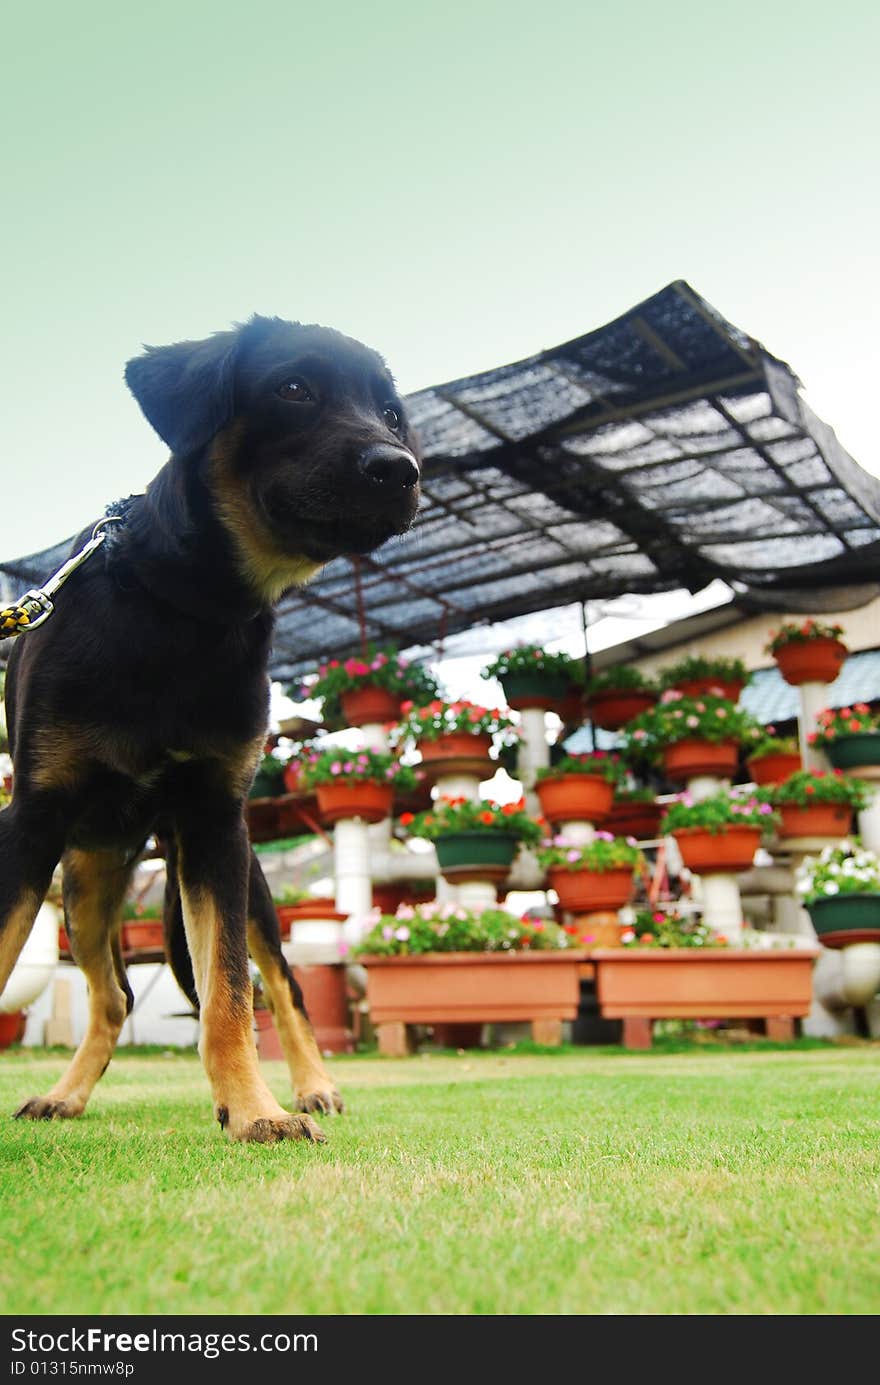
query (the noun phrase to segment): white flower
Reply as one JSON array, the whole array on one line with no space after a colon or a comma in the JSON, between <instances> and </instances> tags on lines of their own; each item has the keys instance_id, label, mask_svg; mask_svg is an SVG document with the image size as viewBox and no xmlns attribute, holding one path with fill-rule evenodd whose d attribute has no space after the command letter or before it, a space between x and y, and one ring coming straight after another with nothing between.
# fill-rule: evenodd
<instances>
[{"instance_id":1,"label":"white flower","mask_svg":"<svg viewBox=\"0 0 880 1385\"><path fill-rule=\"evenodd\" d=\"M839 893L839 886L834 880L828 880L823 887L823 893L827 895L834 895Z\"/></svg>"}]
</instances>

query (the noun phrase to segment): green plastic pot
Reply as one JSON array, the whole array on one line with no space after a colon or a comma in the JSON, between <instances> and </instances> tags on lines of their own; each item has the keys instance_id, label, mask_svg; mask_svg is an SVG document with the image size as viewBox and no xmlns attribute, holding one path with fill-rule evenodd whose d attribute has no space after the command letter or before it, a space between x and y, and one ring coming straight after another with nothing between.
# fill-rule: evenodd
<instances>
[{"instance_id":1,"label":"green plastic pot","mask_svg":"<svg viewBox=\"0 0 880 1385\"><path fill-rule=\"evenodd\" d=\"M507 702L512 708L521 710L531 707L550 707L564 697L569 690L570 682L567 676L536 671L511 673L505 675L500 679Z\"/></svg>"},{"instance_id":2,"label":"green plastic pot","mask_svg":"<svg viewBox=\"0 0 880 1385\"><path fill-rule=\"evenodd\" d=\"M835 935L858 933L859 938L849 938L848 941L880 941L880 893L853 893L822 897L806 905L817 934L821 940L833 947Z\"/></svg>"},{"instance_id":3,"label":"green plastic pot","mask_svg":"<svg viewBox=\"0 0 880 1385\"><path fill-rule=\"evenodd\" d=\"M869 731L842 735L830 742L824 743L824 748L830 762L834 768L844 770L858 769L858 767L880 765L880 731Z\"/></svg>"},{"instance_id":4,"label":"green plastic pot","mask_svg":"<svg viewBox=\"0 0 880 1385\"><path fill-rule=\"evenodd\" d=\"M463 831L442 836L434 839L440 869L487 866L506 867L512 863L518 846L518 838L512 834L497 831Z\"/></svg>"}]
</instances>

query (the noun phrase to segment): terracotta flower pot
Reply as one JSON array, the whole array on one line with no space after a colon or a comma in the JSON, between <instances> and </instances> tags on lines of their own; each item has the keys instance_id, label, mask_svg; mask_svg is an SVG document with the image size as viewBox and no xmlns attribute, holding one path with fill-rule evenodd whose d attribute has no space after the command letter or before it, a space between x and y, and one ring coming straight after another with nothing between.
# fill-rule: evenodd
<instances>
[{"instance_id":1,"label":"terracotta flower pot","mask_svg":"<svg viewBox=\"0 0 880 1385\"><path fill-rule=\"evenodd\" d=\"M605 1018L677 1018L800 1017L808 1014L812 1003L812 969L818 948L764 951L729 948L707 949L670 949L635 947L596 951L591 956L596 965L597 999Z\"/></svg>"},{"instance_id":2,"label":"terracotta flower pot","mask_svg":"<svg viewBox=\"0 0 880 1385\"><path fill-rule=\"evenodd\" d=\"M649 691L640 691L636 689L607 689L588 696L588 707L591 719L595 726L611 731L617 730L636 717L656 704L658 695Z\"/></svg>"},{"instance_id":3,"label":"terracotta flower pot","mask_svg":"<svg viewBox=\"0 0 880 1385\"><path fill-rule=\"evenodd\" d=\"M671 834L677 842L684 864L691 870L699 874L736 872L749 869L761 842L762 832L760 828L743 825L730 825L721 833L713 834L702 828L696 827L680 829Z\"/></svg>"},{"instance_id":4,"label":"terracotta flower pot","mask_svg":"<svg viewBox=\"0 0 880 1385\"><path fill-rule=\"evenodd\" d=\"M0 1013L0 1050L4 1049L19 1042L23 1038L26 1026L26 1015L22 1010L10 1013Z\"/></svg>"},{"instance_id":5,"label":"terracotta flower pot","mask_svg":"<svg viewBox=\"0 0 880 1385\"><path fill-rule=\"evenodd\" d=\"M345 965L341 962L311 965L298 964L295 969L303 994L305 1008L319 1048L323 1053L349 1053L354 1049Z\"/></svg>"},{"instance_id":6,"label":"terracotta flower pot","mask_svg":"<svg viewBox=\"0 0 880 1385\"><path fill-rule=\"evenodd\" d=\"M802 769L802 762L800 754L796 752L777 752L757 757L751 757L746 761L747 769L755 785L769 785L782 783L793 774Z\"/></svg>"},{"instance_id":7,"label":"terracotta flower pot","mask_svg":"<svg viewBox=\"0 0 880 1385\"><path fill-rule=\"evenodd\" d=\"M781 820L778 832L780 838L823 837L844 837L851 831L853 811L847 804L818 802L807 806L791 803L778 804Z\"/></svg>"},{"instance_id":8,"label":"terracotta flower pot","mask_svg":"<svg viewBox=\"0 0 880 1385\"><path fill-rule=\"evenodd\" d=\"M255 1006L253 1014L257 1048L260 1058L264 1060L279 1060L284 1058L284 1051L270 1010L263 1006Z\"/></svg>"},{"instance_id":9,"label":"terracotta flower pot","mask_svg":"<svg viewBox=\"0 0 880 1385\"><path fill-rule=\"evenodd\" d=\"M537 781L535 788L543 816L553 823L571 820L580 820L596 823L604 822L611 811L614 792L614 786L600 774L573 773L557 778L548 778Z\"/></svg>"},{"instance_id":10,"label":"terracotta flower pot","mask_svg":"<svg viewBox=\"0 0 880 1385\"><path fill-rule=\"evenodd\" d=\"M548 870L548 884L556 891L561 907L574 913L587 913L609 909L618 909L628 902L634 891L634 877L631 868L613 869L603 872L584 870L570 870L555 865Z\"/></svg>"},{"instance_id":11,"label":"terracotta flower pot","mask_svg":"<svg viewBox=\"0 0 880 1385\"><path fill-rule=\"evenodd\" d=\"M579 685L570 685L564 695L553 709L560 718L564 726L579 725L583 722L585 715L584 689Z\"/></svg>"},{"instance_id":12,"label":"terracotta flower pot","mask_svg":"<svg viewBox=\"0 0 880 1385\"><path fill-rule=\"evenodd\" d=\"M142 920L128 920L123 923L121 940L124 951L155 951L164 949L164 932L162 919L144 919Z\"/></svg>"},{"instance_id":13,"label":"terracotta flower pot","mask_svg":"<svg viewBox=\"0 0 880 1385\"><path fill-rule=\"evenodd\" d=\"M283 776L282 776L285 789L291 794L298 794L301 790L300 781L301 765L296 761L290 761L284 768Z\"/></svg>"},{"instance_id":14,"label":"terracotta flower pot","mask_svg":"<svg viewBox=\"0 0 880 1385\"><path fill-rule=\"evenodd\" d=\"M849 651L841 641L828 637L799 641L793 641L780 647L773 656L783 678L787 683L796 686L809 682L830 683L836 680Z\"/></svg>"},{"instance_id":15,"label":"terracotta flower pot","mask_svg":"<svg viewBox=\"0 0 880 1385\"><path fill-rule=\"evenodd\" d=\"M60 956L69 958L72 954L70 940L64 925L59 925L58 934L58 946Z\"/></svg>"},{"instance_id":16,"label":"terracotta flower pot","mask_svg":"<svg viewBox=\"0 0 880 1385\"><path fill-rule=\"evenodd\" d=\"M719 689L719 695L732 702L737 702L745 685L744 680L713 677L708 675L690 679L684 679L674 684L675 688L687 697L698 697Z\"/></svg>"},{"instance_id":17,"label":"terracotta flower pot","mask_svg":"<svg viewBox=\"0 0 880 1385\"><path fill-rule=\"evenodd\" d=\"M490 755L492 740L490 735L455 732L432 740L422 740L418 742L418 749L421 755L421 768L430 782L442 775L476 774L485 779L490 778L497 767Z\"/></svg>"},{"instance_id":18,"label":"terracotta flower pot","mask_svg":"<svg viewBox=\"0 0 880 1385\"><path fill-rule=\"evenodd\" d=\"M524 710L533 708L555 710L569 691L569 684L567 676L550 674L535 670L505 674L500 680L507 703L513 709Z\"/></svg>"},{"instance_id":19,"label":"terracotta flower pot","mask_svg":"<svg viewBox=\"0 0 880 1385\"><path fill-rule=\"evenodd\" d=\"M317 920L329 920L343 923L349 915L337 911L334 900L328 897L317 897L291 904L276 903L275 907L282 939L291 937L291 929L299 922Z\"/></svg>"},{"instance_id":20,"label":"terracotta flower pot","mask_svg":"<svg viewBox=\"0 0 880 1385\"><path fill-rule=\"evenodd\" d=\"M399 719L401 699L383 687L368 685L341 693L340 700L344 721L353 728L372 723L385 724Z\"/></svg>"},{"instance_id":21,"label":"terracotta flower pot","mask_svg":"<svg viewBox=\"0 0 880 1385\"><path fill-rule=\"evenodd\" d=\"M456 882L475 880L497 881L506 878L517 851L518 839L515 835L497 831L462 831L443 835L435 840L439 868L443 875Z\"/></svg>"},{"instance_id":22,"label":"terracotta flower pot","mask_svg":"<svg viewBox=\"0 0 880 1385\"><path fill-rule=\"evenodd\" d=\"M495 953L438 953L407 957L360 957L367 974L367 999L371 1019L377 1026L397 1021L410 1024L493 1023L575 1018L579 1002L579 967L587 955L581 950Z\"/></svg>"},{"instance_id":23,"label":"terracotta flower pot","mask_svg":"<svg viewBox=\"0 0 880 1385\"><path fill-rule=\"evenodd\" d=\"M728 779L735 771L738 763L738 742L730 740L717 743L695 739L688 739L679 741L664 748L662 757L663 769L670 779L681 781L700 776L711 776Z\"/></svg>"},{"instance_id":24,"label":"terracotta flower pot","mask_svg":"<svg viewBox=\"0 0 880 1385\"><path fill-rule=\"evenodd\" d=\"M426 889L421 892L417 891L410 882L403 881L390 884L374 884L372 888L372 900L374 908L379 908L383 914L393 915L401 905L415 905L426 902L433 897L433 888L429 881L425 881Z\"/></svg>"},{"instance_id":25,"label":"terracotta flower pot","mask_svg":"<svg viewBox=\"0 0 880 1385\"><path fill-rule=\"evenodd\" d=\"M316 785L318 811L321 819L327 826L343 819L359 818L368 823L377 823L391 814L393 799L392 785L369 780L340 779L335 782Z\"/></svg>"},{"instance_id":26,"label":"terracotta flower pot","mask_svg":"<svg viewBox=\"0 0 880 1385\"><path fill-rule=\"evenodd\" d=\"M830 742L823 743L823 747L832 766L837 769L848 770L880 765L880 731L870 731L840 735Z\"/></svg>"},{"instance_id":27,"label":"terracotta flower pot","mask_svg":"<svg viewBox=\"0 0 880 1385\"><path fill-rule=\"evenodd\" d=\"M854 893L823 897L810 903L806 906L815 929L823 945L830 948L840 948L853 943L880 943L880 895L867 893L863 894Z\"/></svg>"},{"instance_id":28,"label":"terracotta flower pot","mask_svg":"<svg viewBox=\"0 0 880 1385\"><path fill-rule=\"evenodd\" d=\"M605 824L605 828L616 836L632 837L638 840L653 839L657 837L662 810L659 804L643 801L613 803L609 817Z\"/></svg>"}]
</instances>

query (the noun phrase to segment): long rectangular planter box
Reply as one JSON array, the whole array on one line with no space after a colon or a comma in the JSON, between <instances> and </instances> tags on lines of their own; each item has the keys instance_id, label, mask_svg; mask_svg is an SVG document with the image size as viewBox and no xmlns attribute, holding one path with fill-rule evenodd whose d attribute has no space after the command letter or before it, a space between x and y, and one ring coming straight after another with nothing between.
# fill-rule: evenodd
<instances>
[{"instance_id":1,"label":"long rectangular planter box","mask_svg":"<svg viewBox=\"0 0 880 1385\"><path fill-rule=\"evenodd\" d=\"M372 1022L377 1025L398 1021L408 1024L483 1023L573 1019L577 1015L580 994L579 968L589 954L576 950L558 952L516 953L441 953L410 957L363 957L358 960L366 967L368 1005Z\"/></svg>"},{"instance_id":2,"label":"long rectangular planter box","mask_svg":"<svg viewBox=\"0 0 880 1385\"><path fill-rule=\"evenodd\" d=\"M760 1018L769 1016L806 1017L812 1004L812 968L820 949L799 947L791 950L720 949L703 951L692 949L600 949L591 954L596 967L597 998L603 1015L608 1018Z\"/></svg>"}]
</instances>

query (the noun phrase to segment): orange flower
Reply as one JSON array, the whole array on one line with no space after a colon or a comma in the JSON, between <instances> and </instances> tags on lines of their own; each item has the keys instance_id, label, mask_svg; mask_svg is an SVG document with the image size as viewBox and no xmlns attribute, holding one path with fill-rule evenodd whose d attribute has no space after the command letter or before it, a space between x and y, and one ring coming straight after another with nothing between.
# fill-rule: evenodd
<instances>
[{"instance_id":1,"label":"orange flower","mask_svg":"<svg viewBox=\"0 0 880 1385\"><path fill-rule=\"evenodd\" d=\"M485 811L479 814L479 820L485 824L492 825L495 820L494 816L491 812Z\"/></svg>"}]
</instances>

